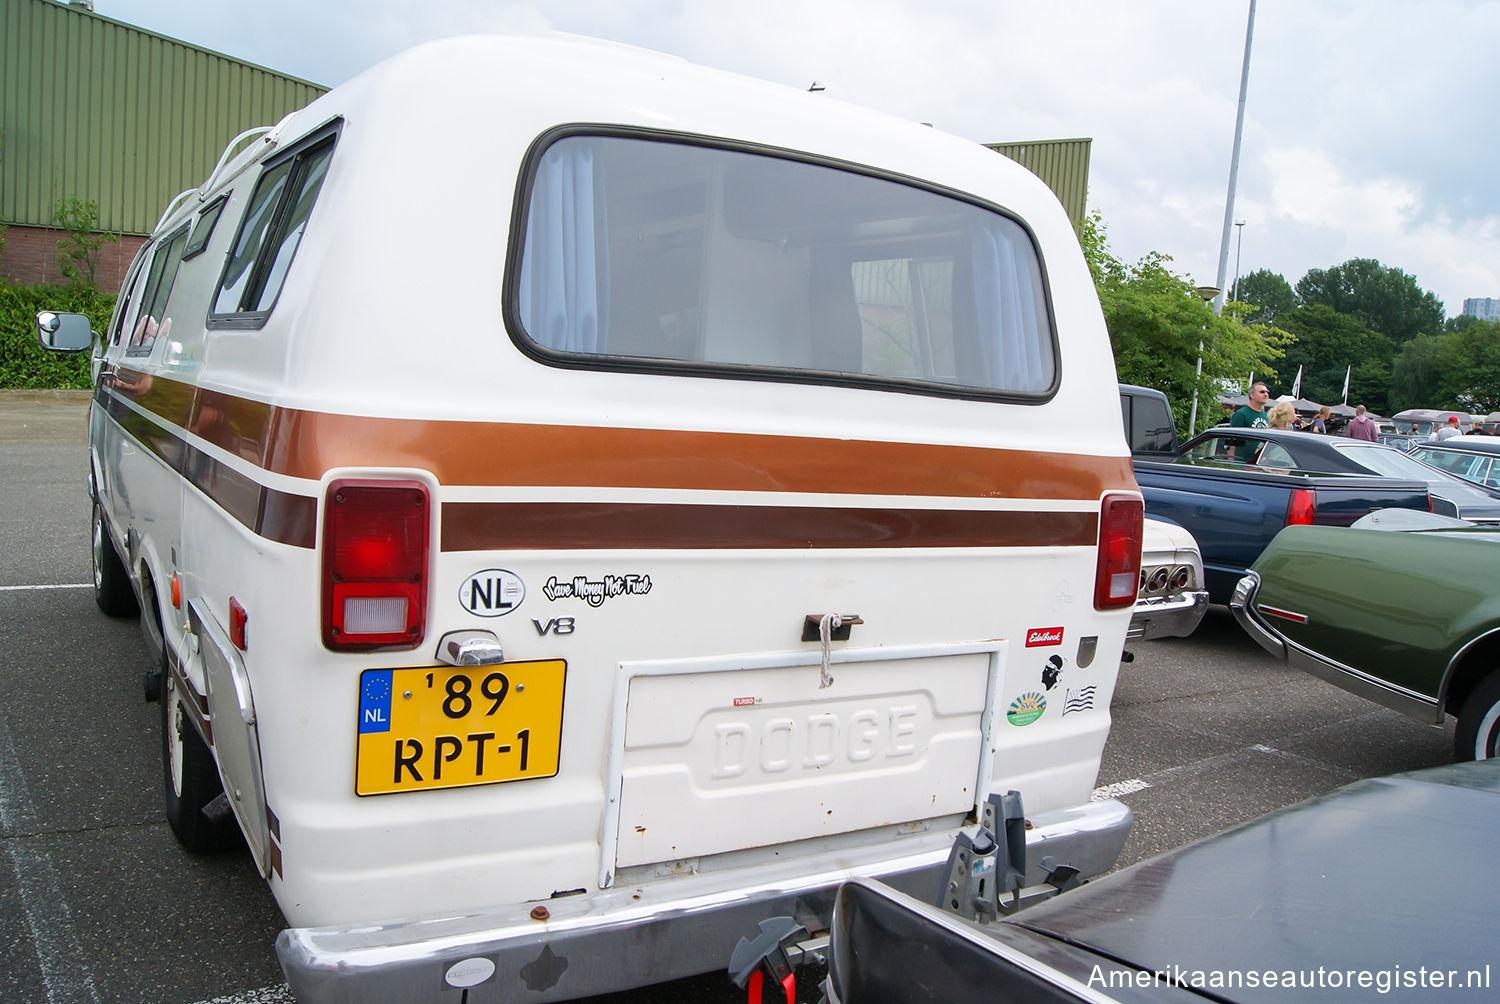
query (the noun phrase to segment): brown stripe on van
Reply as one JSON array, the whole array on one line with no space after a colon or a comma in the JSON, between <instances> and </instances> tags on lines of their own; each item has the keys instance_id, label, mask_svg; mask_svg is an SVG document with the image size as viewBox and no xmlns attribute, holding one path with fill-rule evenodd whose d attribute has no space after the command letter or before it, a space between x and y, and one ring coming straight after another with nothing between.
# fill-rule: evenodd
<instances>
[{"instance_id":1,"label":"brown stripe on van","mask_svg":"<svg viewBox=\"0 0 1500 1004\"><path fill-rule=\"evenodd\" d=\"M977 447L694 431L385 418L302 411L205 390L193 419L195 434L274 473L312 480L337 467L410 467L429 471L445 486L597 487L981 498L1096 499L1109 490L1136 490L1130 459ZM140 398L140 403L170 421L188 421L174 396ZM156 377L156 385L175 383Z\"/></svg>"},{"instance_id":2,"label":"brown stripe on van","mask_svg":"<svg viewBox=\"0 0 1500 1004\"><path fill-rule=\"evenodd\" d=\"M1098 512L1048 512L612 503L600 502L530 503L449 502L442 505L441 549L445 551L618 548L661 549L768 549L1063 546L1093 546L1097 539Z\"/></svg>"},{"instance_id":3,"label":"brown stripe on van","mask_svg":"<svg viewBox=\"0 0 1500 1004\"><path fill-rule=\"evenodd\" d=\"M626 488L996 498L1097 499L1107 490L1135 490L1129 457L1097 457L987 448L691 431L368 418L276 409L264 466L270 471L315 480L330 468L345 466L408 466L431 471L443 485L469 486L622 487Z\"/></svg>"}]
</instances>

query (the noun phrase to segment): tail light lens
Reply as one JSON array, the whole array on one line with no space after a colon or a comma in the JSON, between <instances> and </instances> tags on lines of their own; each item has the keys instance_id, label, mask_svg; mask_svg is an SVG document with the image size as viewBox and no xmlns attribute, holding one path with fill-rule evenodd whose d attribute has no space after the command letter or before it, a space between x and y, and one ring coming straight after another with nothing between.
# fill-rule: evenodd
<instances>
[{"instance_id":1,"label":"tail light lens","mask_svg":"<svg viewBox=\"0 0 1500 1004\"><path fill-rule=\"evenodd\" d=\"M1144 513L1142 500L1134 495L1110 494L1104 497L1101 507L1094 601L1095 608L1101 610L1132 606L1135 602L1141 569L1141 558Z\"/></svg>"},{"instance_id":2,"label":"tail light lens","mask_svg":"<svg viewBox=\"0 0 1500 1004\"><path fill-rule=\"evenodd\" d=\"M343 479L330 484L325 502L322 566L322 634L326 648L353 651L389 648L412 648L421 643L425 629L426 586L429 561L429 498L425 486L418 482Z\"/></svg>"},{"instance_id":3,"label":"tail light lens","mask_svg":"<svg viewBox=\"0 0 1500 1004\"><path fill-rule=\"evenodd\" d=\"M1310 525L1314 523L1316 514L1315 493L1312 489L1298 488L1293 489L1288 500L1285 518L1285 525Z\"/></svg>"}]
</instances>

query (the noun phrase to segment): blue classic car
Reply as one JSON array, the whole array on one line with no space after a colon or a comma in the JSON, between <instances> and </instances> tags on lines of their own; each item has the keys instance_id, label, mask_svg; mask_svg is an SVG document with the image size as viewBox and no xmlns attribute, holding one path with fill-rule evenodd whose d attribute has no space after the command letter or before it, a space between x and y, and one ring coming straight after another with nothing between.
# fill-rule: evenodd
<instances>
[{"instance_id":1,"label":"blue classic car","mask_svg":"<svg viewBox=\"0 0 1500 1004\"><path fill-rule=\"evenodd\" d=\"M1490 490L1500 490L1500 437L1485 435L1470 435L1434 442L1418 442L1410 448L1409 455L1422 462Z\"/></svg>"}]
</instances>

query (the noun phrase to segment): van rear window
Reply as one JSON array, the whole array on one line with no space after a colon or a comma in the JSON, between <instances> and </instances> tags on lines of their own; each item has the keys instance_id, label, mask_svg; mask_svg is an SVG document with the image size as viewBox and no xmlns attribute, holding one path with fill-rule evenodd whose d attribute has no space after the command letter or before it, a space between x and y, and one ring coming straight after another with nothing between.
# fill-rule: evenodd
<instances>
[{"instance_id":1,"label":"van rear window","mask_svg":"<svg viewBox=\"0 0 1500 1004\"><path fill-rule=\"evenodd\" d=\"M766 378L868 384L932 393L1042 399L1056 386L1056 351L1041 268L1029 231L997 211L898 180L762 153L635 137L571 135L552 143L535 162L528 191L523 249L512 276L510 316L536 354L553 361Z\"/></svg>"}]
</instances>

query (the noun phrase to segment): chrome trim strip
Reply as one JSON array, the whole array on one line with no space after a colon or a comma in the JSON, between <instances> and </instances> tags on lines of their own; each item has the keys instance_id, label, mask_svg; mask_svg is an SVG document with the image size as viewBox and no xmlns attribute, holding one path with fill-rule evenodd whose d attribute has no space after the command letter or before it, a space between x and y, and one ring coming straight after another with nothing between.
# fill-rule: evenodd
<instances>
[{"instance_id":1,"label":"chrome trim strip","mask_svg":"<svg viewBox=\"0 0 1500 1004\"><path fill-rule=\"evenodd\" d=\"M1256 572L1249 570L1236 586L1230 607L1243 629L1275 658L1349 692L1422 721L1438 725L1445 719L1442 704L1433 698L1388 682L1324 656L1286 638L1266 621L1255 603L1261 580Z\"/></svg>"}]
</instances>

